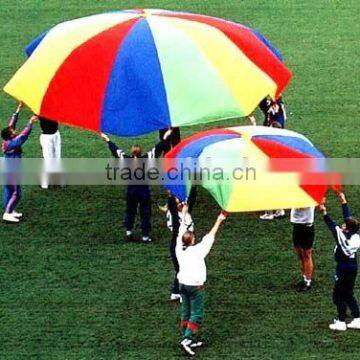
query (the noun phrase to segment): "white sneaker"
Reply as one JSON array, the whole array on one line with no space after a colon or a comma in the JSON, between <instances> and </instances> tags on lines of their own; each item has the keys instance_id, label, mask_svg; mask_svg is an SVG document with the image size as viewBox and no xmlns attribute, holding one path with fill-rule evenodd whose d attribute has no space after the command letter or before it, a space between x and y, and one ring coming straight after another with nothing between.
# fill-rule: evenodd
<instances>
[{"instance_id":1,"label":"white sneaker","mask_svg":"<svg viewBox=\"0 0 360 360\"><path fill-rule=\"evenodd\" d=\"M202 341L198 341L196 342L192 342L190 345L191 348L196 348L201 347L203 346L203 342Z\"/></svg>"},{"instance_id":2,"label":"white sneaker","mask_svg":"<svg viewBox=\"0 0 360 360\"><path fill-rule=\"evenodd\" d=\"M352 329L360 329L360 318L354 318L351 322L347 324L347 328Z\"/></svg>"},{"instance_id":3,"label":"white sneaker","mask_svg":"<svg viewBox=\"0 0 360 360\"><path fill-rule=\"evenodd\" d=\"M271 212L265 212L264 214L259 217L262 220L273 220L274 218L274 214Z\"/></svg>"},{"instance_id":4,"label":"white sneaker","mask_svg":"<svg viewBox=\"0 0 360 360\"><path fill-rule=\"evenodd\" d=\"M152 241L150 237L148 236L143 236L142 239L142 241L146 243L150 243Z\"/></svg>"},{"instance_id":5,"label":"white sneaker","mask_svg":"<svg viewBox=\"0 0 360 360\"><path fill-rule=\"evenodd\" d=\"M13 210L12 215L17 218L20 218L24 215L21 213L19 213L15 211L14 212Z\"/></svg>"},{"instance_id":6,"label":"white sneaker","mask_svg":"<svg viewBox=\"0 0 360 360\"><path fill-rule=\"evenodd\" d=\"M178 301L178 299L181 303L181 296L180 294L176 294L172 293L170 297L170 301Z\"/></svg>"},{"instance_id":7,"label":"white sneaker","mask_svg":"<svg viewBox=\"0 0 360 360\"><path fill-rule=\"evenodd\" d=\"M189 339L185 339L181 341L180 345L182 349L183 349L185 353L191 356L195 356L195 353L191 348L192 341Z\"/></svg>"},{"instance_id":8,"label":"white sneaker","mask_svg":"<svg viewBox=\"0 0 360 360\"><path fill-rule=\"evenodd\" d=\"M331 330L338 331L345 331L347 329L346 324L345 322L340 321L336 319L334 319L334 323L329 325L329 327Z\"/></svg>"},{"instance_id":9,"label":"white sneaker","mask_svg":"<svg viewBox=\"0 0 360 360\"><path fill-rule=\"evenodd\" d=\"M4 213L3 216L3 220L7 222L16 223L20 222L18 221L20 220L11 213Z\"/></svg>"},{"instance_id":10,"label":"white sneaker","mask_svg":"<svg viewBox=\"0 0 360 360\"><path fill-rule=\"evenodd\" d=\"M285 210L281 209L282 210L276 210L275 215L274 213L274 218L280 218L285 216Z\"/></svg>"}]
</instances>

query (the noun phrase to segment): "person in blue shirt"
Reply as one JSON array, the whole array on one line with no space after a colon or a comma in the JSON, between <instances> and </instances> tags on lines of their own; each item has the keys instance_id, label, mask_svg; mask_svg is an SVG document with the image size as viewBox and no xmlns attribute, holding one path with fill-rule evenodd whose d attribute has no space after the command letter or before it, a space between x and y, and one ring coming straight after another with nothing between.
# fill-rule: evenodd
<instances>
[{"instance_id":1,"label":"person in blue shirt","mask_svg":"<svg viewBox=\"0 0 360 360\"><path fill-rule=\"evenodd\" d=\"M329 329L337 331L344 331L348 328L353 329L360 329L360 316L358 304L354 294L354 287L358 268L356 254L360 246L360 237L358 233L359 229L359 221L353 217L344 194L341 191L338 195L342 208L344 224L339 226L331 219L324 204L318 206L323 213L324 221L333 235L336 244L334 254L336 265L335 285L333 291L333 301L337 308L338 314L338 319L335 319L333 323L329 325ZM353 320L347 324L345 323L347 307L350 309Z\"/></svg>"},{"instance_id":2,"label":"person in blue shirt","mask_svg":"<svg viewBox=\"0 0 360 360\"><path fill-rule=\"evenodd\" d=\"M8 168L16 171L16 161L13 159L20 159L22 156L22 146L28 138L31 132L33 123L37 121L38 117L34 115L30 118L29 122L22 132L18 134L16 131L16 126L22 106L21 102L11 118L8 126L1 131L1 136L3 140L2 145L2 149L5 160L9 158L9 161L5 161L5 164ZM6 184L3 188L3 201L5 210L3 216L3 221L14 223L18 223L23 215L15 210L21 198L21 189L16 174L9 174L7 178Z\"/></svg>"}]
</instances>

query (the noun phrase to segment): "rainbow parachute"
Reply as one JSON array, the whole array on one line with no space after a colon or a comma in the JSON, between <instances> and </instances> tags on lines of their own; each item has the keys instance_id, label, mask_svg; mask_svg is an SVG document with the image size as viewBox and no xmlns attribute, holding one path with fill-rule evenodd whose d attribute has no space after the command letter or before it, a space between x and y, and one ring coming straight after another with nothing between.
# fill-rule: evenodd
<instances>
[{"instance_id":1,"label":"rainbow parachute","mask_svg":"<svg viewBox=\"0 0 360 360\"><path fill-rule=\"evenodd\" d=\"M165 158L165 186L177 197L182 200L186 199L192 185L200 181L202 186L208 190L223 209L232 212L309 207L319 204L327 191L327 181L325 160L323 154L313 146L311 142L303 136L292 131L260 126L241 126L232 128L218 129L202 132L186 139L170 151Z\"/></svg>"},{"instance_id":2,"label":"rainbow parachute","mask_svg":"<svg viewBox=\"0 0 360 360\"><path fill-rule=\"evenodd\" d=\"M94 131L100 131L121 136L134 136L173 126L193 125L228 118L245 116L252 112L260 101L269 94L274 99L285 89L291 78L291 73L282 62L279 52L259 33L245 26L220 19L201 15L160 10L128 10L95 15L60 23L36 39L27 49L28 59L3 89L15 98L24 102L34 113L60 122Z\"/></svg>"}]
</instances>

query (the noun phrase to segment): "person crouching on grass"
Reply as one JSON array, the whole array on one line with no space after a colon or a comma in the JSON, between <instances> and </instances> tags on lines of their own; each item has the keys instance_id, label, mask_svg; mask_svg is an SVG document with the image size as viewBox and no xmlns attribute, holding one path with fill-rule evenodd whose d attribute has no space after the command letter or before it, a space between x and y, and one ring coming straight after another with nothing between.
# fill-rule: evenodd
<instances>
[{"instance_id":1,"label":"person crouching on grass","mask_svg":"<svg viewBox=\"0 0 360 360\"><path fill-rule=\"evenodd\" d=\"M5 166L12 168L18 166L11 159L20 159L22 156L22 146L28 138L31 132L33 123L37 121L38 117L34 115L30 119L27 125L19 135L16 131L16 126L22 106L21 102L11 118L8 126L1 131L1 136L3 140L2 147L5 160ZM3 218L4 222L17 223L21 220L19 220L23 215L15 210L20 200L21 194L21 189L15 174L9 174L6 185L3 188L3 197L5 212L4 210Z\"/></svg>"},{"instance_id":2,"label":"person crouching on grass","mask_svg":"<svg viewBox=\"0 0 360 360\"><path fill-rule=\"evenodd\" d=\"M211 249L220 226L227 217L227 213L221 212L218 217L213 227L207 235L205 235L200 243L196 244L194 232L186 231L185 222L182 222L179 229L176 246L176 256L179 263L179 269L178 278L180 286L180 293L182 298L181 319L181 325L183 338L180 345L186 354L191 356L195 356L194 348L202 346L202 342L198 341L196 342L194 338L202 322L204 315L204 284L206 280L206 268L205 259ZM185 219L189 206L185 204L182 209L182 215Z\"/></svg>"},{"instance_id":3,"label":"person crouching on grass","mask_svg":"<svg viewBox=\"0 0 360 360\"><path fill-rule=\"evenodd\" d=\"M307 291L311 289L311 285L314 266L312 254L315 235L314 222L314 217L315 207L308 207L306 208L294 208L291 210L290 221L293 225L293 242L295 251L301 263L301 269L303 277L303 280L296 284L297 291Z\"/></svg>"},{"instance_id":4,"label":"person crouching on grass","mask_svg":"<svg viewBox=\"0 0 360 360\"><path fill-rule=\"evenodd\" d=\"M331 219L324 204L320 205L319 208L323 213L325 222L332 233L336 241L335 254L336 268L335 283L333 293L333 301L337 308L338 314L338 319L335 319L333 324L329 324L329 329L337 331L344 331L348 328L353 329L360 329L360 317L358 304L354 294L354 287L358 269L356 255L357 251L360 247L359 224L358 220L352 217L350 208L348 207L346 197L341 191L338 195L342 208L344 220L344 224L340 227ZM349 324L345 324L347 306L350 309L353 319Z\"/></svg>"}]
</instances>

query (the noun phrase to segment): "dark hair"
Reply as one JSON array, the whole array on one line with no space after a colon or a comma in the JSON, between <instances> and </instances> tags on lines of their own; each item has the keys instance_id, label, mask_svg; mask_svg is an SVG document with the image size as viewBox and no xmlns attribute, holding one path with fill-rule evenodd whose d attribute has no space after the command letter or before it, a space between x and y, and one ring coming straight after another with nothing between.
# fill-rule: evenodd
<instances>
[{"instance_id":1,"label":"dark hair","mask_svg":"<svg viewBox=\"0 0 360 360\"><path fill-rule=\"evenodd\" d=\"M2 139L4 139L6 141L11 139L13 134L13 128L9 126L10 127L7 127L3 129L2 128L1 135Z\"/></svg>"},{"instance_id":2,"label":"dark hair","mask_svg":"<svg viewBox=\"0 0 360 360\"><path fill-rule=\"evenodd\" d=\"M183 236L182 239L183 245L186 247L190 246L192 243L194 237L194 233L190 231L186 231Z\"/></svg>"},{"instance_id":3,"label":"dark hair","mask_svg":"<svg viewBox=\"0 0 360 360\"><path fill-rule=\"evenodd\" d=\"M131 151L133 156L140 156L142 152L141 146L138 144L134 144L132 147Z\"/></svg>"},{"instance_id":4,"label":"dark hair","mask_svg":"<svg viewBox=\"0 0 360 360\"><path fill-rule=\"evenodd\" d=\"M359 222L356 218L352 217L349 217L345 219L345 222L347 230L352 233L357 233L359 230Z\"/></svg>"}]
</instances>

